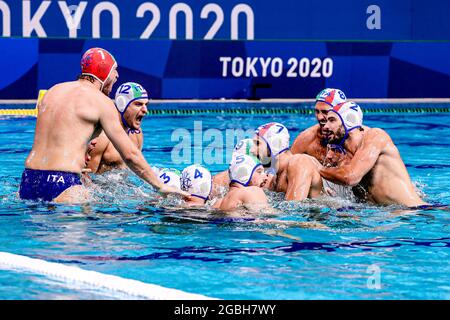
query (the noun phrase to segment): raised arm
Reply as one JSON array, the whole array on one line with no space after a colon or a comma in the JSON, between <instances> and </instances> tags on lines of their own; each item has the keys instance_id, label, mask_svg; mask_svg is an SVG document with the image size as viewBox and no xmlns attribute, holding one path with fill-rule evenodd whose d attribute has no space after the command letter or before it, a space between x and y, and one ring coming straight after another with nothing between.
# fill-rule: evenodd
<instances>
[{"instance_id":1,"label":"raised arm","mask_svg":"<svg viewBox=\"0 0 450 320\"><path fill-rule=\"evenodd\" d=\"M386 143L390 138L382 129L371 129L365 136L361 146L356 152L350 162L335 168L323 168L319 171L322 177L332 182L345 185L354 186L358 184L361 180L374 166L386 144Z\"/></svg>"},{"instance_id":2,"label":"raised arm","mask_svg":"<svg viewBox=\"0 0 450 320\"><path fill-rule=\"evenodd\" d=\"M302 201L308 197L311 188L313 172L314 166L310 159L305 155L297 156L296 155L296 159L291 160L288 166L287 172L288 178L288 185L285 196L285 200L289 201L294 200L298 201Z\"/></svg>"},{"instance_id":3,"label":"raised arm","mask_svg":"<svg viewBox=\"0 0 450 320\"><path fill-rule=\"evenodd\" d=\"M99 106L100 110L100 123L106 135L119 153L124 161L131 170L142 179L150 184L160 192L165 193L176 193L185 196L189 196L189 194L174 188L169 187L161 182L150 167L141 152L134 143L130 143L130 139L120 124L113 102L109 100L106 100Z\"/></svg>"}]
</instances>

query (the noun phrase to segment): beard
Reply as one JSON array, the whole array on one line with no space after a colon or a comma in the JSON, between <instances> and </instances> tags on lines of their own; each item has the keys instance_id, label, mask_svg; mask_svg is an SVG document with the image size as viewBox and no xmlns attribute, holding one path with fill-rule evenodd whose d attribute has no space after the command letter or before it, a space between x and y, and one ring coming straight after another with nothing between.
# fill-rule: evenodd
<instances>
[{"instance_id":1,"label":"beard","mask_svg":"<svg viewBox=\"0 0 450 320\"><path fill-rule=\"evenodd\" d=\"M335 144L339 144L342 140L345 135L345 131L343 127L341 126L335 133L330 131L324 132L325 134L324 136L327 141L327 143Z\"/></svg>"},{"instance_id":2,"label":"beard","mask_svg":"<svg viewBox=\"0 0 450 320\"><path fill-rule=\"evenodd\" d=\"M275 190L275 185L276 179L275 175L271 174L268 174L266 178L265 178L263 182L260 186L261 188L269 190Z\"/></svg>"},{"instance_id":3,"label":"beard","mask_svg":"<svg viewBox=\"0 0 450 320\"><path fill-rule=\"evenodd\" d=\"M105 82L101 91L102 91L102 93L109 97L110 94L112 90L113 83L114 82L110 80L106 80L106 82Z\"/></svg>"}]
</instances>

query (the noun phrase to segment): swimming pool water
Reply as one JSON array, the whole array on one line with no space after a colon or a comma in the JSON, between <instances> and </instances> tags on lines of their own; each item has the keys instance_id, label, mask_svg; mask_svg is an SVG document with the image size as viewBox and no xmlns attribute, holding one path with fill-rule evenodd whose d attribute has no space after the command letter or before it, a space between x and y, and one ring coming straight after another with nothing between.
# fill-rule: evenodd
<instances>
[{"instance_id":1,"label":"swimming pool water","mask_svg":"<svg viewBox=\"0 0 450 320\"><path fill-rule=\"evenodd\" d=\"M218 298L231 299L450 299L450 233L448 212L437 209L398 215L398 207L378 207L329 198L301 203L279 202L277 196L269 195L280 212L278 219L289 221L317 221L329 226L328 230L308 229L277 224L256 225L245 221L214 221L202 210L178 210L164 207L165 202L172 206L171 200L156 201L151 189L131 174L113 172L96 179L99 185L94 202L80 206L29 203L18 200L16 195L25 159L32 145L35 122L35 118L1 118L0 123L1 180L0 197L0 250L133 279ZM370 114L365 116L365 125L384 128L397 144L412 179L429 202L448 204L450 199L450 114ZM214 128L221 130L236 128L249 129L270 121L279 121L290 129L292 142L300 131L314 124L314 116L281 115L220 115L147 117L143 124L145 136L143 153L150 164L181 169L186 165L172 165L170 152L177 141L171 141L171 134L175 128L185 128L193 132L195 121L202 121L203 130ZM0 270L0 299L96 299L127 298L87 288L70 286L41 276ZM379 270L380 286L375 289L372 285L373 270ZM205 164L213 172L224 170L227 165Z\"/></svg>"}]
</instances>

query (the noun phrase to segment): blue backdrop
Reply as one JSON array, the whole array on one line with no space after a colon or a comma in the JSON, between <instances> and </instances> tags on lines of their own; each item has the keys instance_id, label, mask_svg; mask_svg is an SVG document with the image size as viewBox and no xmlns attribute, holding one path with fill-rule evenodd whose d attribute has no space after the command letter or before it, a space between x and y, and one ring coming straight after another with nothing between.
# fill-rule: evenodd
<instances>
[{"instance_id":1,"label":"blue backdrop","mask_svg":"<svg viewBox=\"0 0 450 320\"><path fill-rule=\"evenodd\" d=\"M35 99L39 89L49 88L56 83L75 79L80 70L79 61L83 52L93 46L104 47L114 54L119 64L120 82L131 81L141 82L154 98L311 98L325 86L339 87L350 97L367 98L450 97L450 23L445 19L450 9L450 1L388 0L368 1L332 0L312 1L279 0L275 2L267 0L229 1L161 1L146 2L142 0L110 1L0 1L1 32L0 47L0 99Z\"/></svg>"}]
</instances>

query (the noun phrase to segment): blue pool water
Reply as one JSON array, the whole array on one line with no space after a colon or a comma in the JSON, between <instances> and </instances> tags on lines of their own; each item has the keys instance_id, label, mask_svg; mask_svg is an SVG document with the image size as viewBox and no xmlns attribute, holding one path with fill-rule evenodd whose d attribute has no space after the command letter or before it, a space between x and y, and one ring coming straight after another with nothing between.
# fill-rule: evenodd
<instances>
[{"instance_id":1,"label":"blue pool water","mask_svg":"<svg viewBox=\"0 0 450 320\"><path fill-rule=\"evenodd\" d=\"M450 299L450 221L449 212L437 209L398 215L398 207L379 207L371 205L353 204L343 200L329 198L301 203L284 203L275 195L269 196L281 213L277 219L289 221L317 221L329 226L328 230L308 229L277 224L256 225L245 221L218 222L211 219L205 211L175 210L173 200L158 201L150 189L131 174L113 172L98 178L95 201L82 206L25 203L17 199L16 195L25 158L32 146L35 118L1 118L0 123L1 180L0 197L0 250L133 279L218 298L231 299ZM428 202L446 204L450 203L450 114L369 114L365 116L365 125L385 128L397 145L415 184ZM151 164L182 169L185 165L171 165L171 151L176 142L170 140L175 128L187 128L193 135L194 121L201 120L203 129L250 129L269 121L282 122L290 129L292 141L299 132L314 123L314 117L307 115L204 115L175 117L149 116L144 122L144 155ZM89 288L71 286L39 275L0 270L0 299L98 299L127 298ZM227 165L205 164L213 172L224 170ZM380 280L378 288L371 285L374 278ZM211 141L203 141L206 147Z\"/></svg>"}]
</instances>

